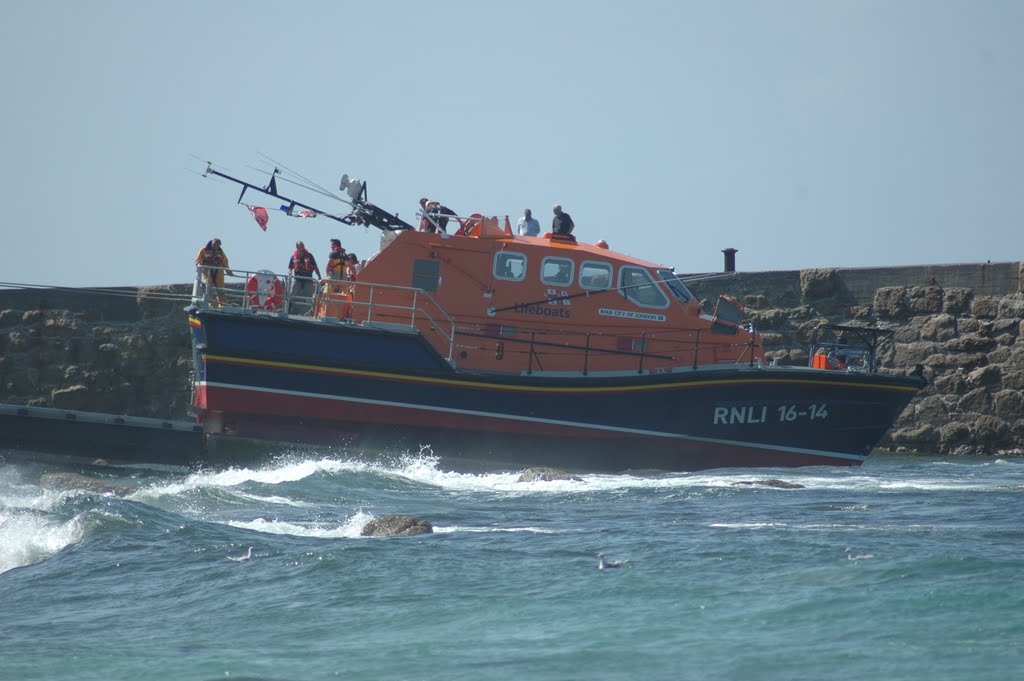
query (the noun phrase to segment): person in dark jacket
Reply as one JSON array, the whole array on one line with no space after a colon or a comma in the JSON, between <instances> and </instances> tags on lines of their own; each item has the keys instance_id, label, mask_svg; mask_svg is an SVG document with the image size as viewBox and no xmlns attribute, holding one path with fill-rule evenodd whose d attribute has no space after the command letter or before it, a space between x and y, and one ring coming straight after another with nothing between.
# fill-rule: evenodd
<instances>
[{"instance_id":1,"label":"person in dark jacket","mask_svg":"<svg viewBox=\"0 0 1024 681\"><path fill-rule=\"evenodd\" d=\"M556 235L570 235L574 228L574 224L570 215L562 211L561 205L557 204L553 208L554 217L552 223L552 233Z\"/></svg>"}]
</instances>

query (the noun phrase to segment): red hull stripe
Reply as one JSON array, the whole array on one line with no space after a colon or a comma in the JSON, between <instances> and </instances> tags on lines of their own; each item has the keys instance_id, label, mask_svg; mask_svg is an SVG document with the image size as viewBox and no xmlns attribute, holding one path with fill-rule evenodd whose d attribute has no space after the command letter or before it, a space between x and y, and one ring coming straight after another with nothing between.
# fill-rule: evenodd
<instances>
[{"instance_id":1,"label":"red hull stripe","mask_svg":"<svg viewBox=\"0 0 1024 681\"><path fill-rule=\"evenodd\" d=\"M903 392L917 392L918 388L911 386L867 384L859 385L846 382L796 379L792 378L769 378L756 380L720 378L653 385L577 387L557 387L529 386L479 382L456 379L414 376L373 371L316 366L296 363L238 358L215 355L206 355L207 362L244 366L270 368L337 376L355 376L380 380L411 383L420 383L510 392L578 394L583 393L603 393L608 394L632 392L645 392L725 385L735 386L771 383L794 385L834 385L846 387L861 387L872 390L893 390Z\"/></svg>"},{"instance_id":2,"label":"red hull stripe","mask_svg":"<svg viewBox=\"0 0 1024 681\"><path fill-rule=\"evenodd\" d=\"M862 461L867 457L828 451L770 445L723 439L689 436L681 434L594 424L560 421L556 419L504 414L497 416L489 412L359 398L352 398L274 389L252 388L213 383L200 383L209 404L226 406L217 410L232 414L257 414L314 418L332 421L388 423L414 427L445 428L502 433L524 433L523 424L529 424L529 434L542 435L668 439L744 448L759 451L782 452L837 460Z\"/></svg>"}]
</instances>

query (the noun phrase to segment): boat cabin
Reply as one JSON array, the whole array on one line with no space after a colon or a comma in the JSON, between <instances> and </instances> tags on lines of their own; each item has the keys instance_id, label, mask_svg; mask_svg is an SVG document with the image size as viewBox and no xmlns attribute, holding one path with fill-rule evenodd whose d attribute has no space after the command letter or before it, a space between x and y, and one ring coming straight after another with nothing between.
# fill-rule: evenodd
<instances>
[{"instance_id":1,"label":"boat cabin","mask_svg":"<svg viewBox=\"0 0 1024 681\"><path fill-rule=\"evenodd\" d=\"M381 251L363 265L355 281L324 280L301 316L320 322L415 330L424 336L443 358L463 371L533 374L661 373L710 365L762 362L764 352L757 334L743 326L740 303L724 295L711 311L703 308L672 269L611 251L606 244L588 244L559 234L534 237L513 235L507 223L502 229L494 217L468 221L455 233L408 231L385 233ZM286 276L272 275L275 282L254 283L251 275L242 307L254 313L282 315L289 306L281 297L289 288Z\"/></svg>"}]
</instances>

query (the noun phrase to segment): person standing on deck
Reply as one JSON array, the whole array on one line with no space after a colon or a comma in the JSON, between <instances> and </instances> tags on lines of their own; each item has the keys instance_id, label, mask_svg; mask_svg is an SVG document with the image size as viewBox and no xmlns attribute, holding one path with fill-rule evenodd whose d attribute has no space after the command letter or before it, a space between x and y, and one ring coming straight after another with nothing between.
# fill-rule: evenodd
<instances>
[{"instance_id":1,"label":"person standing on deck","mask_svg":"<svg viewBox=\"0 0 1024 681\"><path fill-rule=\"evenodd\" d=\"M293 278L289 303L288 313L305 313L312 309L311 302L315 292L315 286L311 275L315 273L318 280L321 276L320 271L313 255L305 247L304 242L298 241L296 245L296 249L289 260L288 269Z\"/></svg>"},{"instance_id":2,"label":"person standing on deck","mask_svg":"<svg viewBox=\"0 0 1024 681\"><path fill-rule=\"evenodd\" d=\"M208 291L213 292L212 299L219 304L222 302L217 290L224 286L225 273L230 274L228 259L221 245L221 240L215 237L209 241L198 253L195 260L195 264L202 268L203 279Z\"/></svg>"},{"instance_id":3,"label":"person standing on deck","mask_svg":"<svg viewBox=\"0 0 1024 681\"><path fill-rule=\"evenodd\" d=\"M540 228L539 221L532 217L532 210L528 208L524 210L524 215L519 219L517 224L518 230L518 234L533 237L539 236L540 232Z\"/></svg>"},{"instance_id":4,"label":"person standing on deck","mask_svg":"<svg viewBox=\"0 0 1024 681\"><path fill-rule=\"evenodd\" d=\"M574 224L570 215L562 211L561 205L557 204L553 206L554 217L552 223L552 233L555 235L571 235L574 228Z\"/></svg>"},{"instance_id":5,"label":"person standing on deck","mask_svg":"<svg viewBox=\"0 0 1024 681\"><path fill-rule=\"evenodd\" d=\"M346 269L347 255L345 250L341 245L340 240L335 238L330 240L331 250L329 254L326 269L326 274L328 279L339 280L346 280Z\"/></svg>"}]
</instances>

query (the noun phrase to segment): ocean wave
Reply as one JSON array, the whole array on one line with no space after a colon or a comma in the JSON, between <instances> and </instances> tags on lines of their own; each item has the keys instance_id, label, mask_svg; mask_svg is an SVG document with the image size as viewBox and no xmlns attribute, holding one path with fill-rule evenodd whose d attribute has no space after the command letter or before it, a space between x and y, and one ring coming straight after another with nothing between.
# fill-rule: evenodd
<instances>
[{"instance_id":1,"label":"ocean wave","mask_svg":"<svg viewBox=\"0 0 1024 681\"><path fill-rule=\"evenodd\" d=\"M271 535L283 535L312 538L360 538L363 527L375 516L360 510L340 524L304 523L281 520L270 520L263 518L258 518L248 521L240 521L236 520L228 521L224 524L233 527Z\"/></svg>"},{"instance_id":2,"label":"ocean wave","mask_svg":"<svg viewBox=\"0 0 1024 681\"><path fill-rule=\"evenodd\" d=\"M80 542L85 535L86 527L83 513L68 519L57 518L52 515L34 512L2 510L0 514L0 574L16 568L41 562L70 545Z\"/></svg>"}]
</instances>

